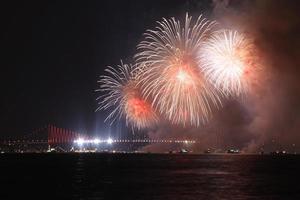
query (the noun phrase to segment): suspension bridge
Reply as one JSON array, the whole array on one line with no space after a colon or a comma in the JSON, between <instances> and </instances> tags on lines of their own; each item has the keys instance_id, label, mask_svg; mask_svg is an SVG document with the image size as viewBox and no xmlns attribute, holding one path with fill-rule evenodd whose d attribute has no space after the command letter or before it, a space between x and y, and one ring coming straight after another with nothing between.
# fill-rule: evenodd
<instances>
[{"instance_id":1,"label":"suspension bridge","mask_svg":"<svg viewBox=\"0 0 300 200\"><path fill-rule=\"evenodd\" d=\"M48 125L43 127L36 129L29 134L23 136L23 137L16 139L12 139L0 140L0 144L5 145L18 145L45 144L53 146L53 145L68 144L97 144L106 143L110 144L115 143L148 143L146 144L155 143L172 143L192 144L197 142L194 140L183 140L161 139L115 139L109 138L105 139L93 138L91 136L70 130L71 129L60 128L53 125Z\"/></svg>"}]
</instances>

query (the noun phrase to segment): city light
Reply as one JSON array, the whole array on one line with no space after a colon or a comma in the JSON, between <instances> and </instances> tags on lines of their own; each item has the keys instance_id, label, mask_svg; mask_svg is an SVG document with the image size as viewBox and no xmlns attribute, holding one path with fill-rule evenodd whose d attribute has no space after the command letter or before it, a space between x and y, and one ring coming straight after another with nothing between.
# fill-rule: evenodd
<instances>
[{"instance_id":1,"label":"city light","mask_svg":"<svg viewBox=\"0 0 300 200\"><path fill-rule=\"evenodd\" d=\"M110 138L103 140L97 138L91 139L87 139L79 138L75 140L74 139L74 143L78 145L79 146L81 146L85 144L93 144L97 145L103 143L111 144L115 141L111 138Z\"/></svg>"},{"instance_id":2,"label":"city light","mask_svg":"<svg viewBox=\"0 0 300 200\"><path fill-rule=\"evenodd\" d=\"M96 139L93 140L94 145L95 144L99 144L100 142L100 140L96 138Z\"/></svg>"},{"instance_id":3,"label":"city light","mask_svg":"<svg viewBox=\"0 0 300 200\"><path fill-rule=\"evenodd\" d=\"M142 139L130 140L118 139L114 139L110 138L102 140L97 138L89 139L77 138L79 139L74 140L74 143L78 145L79 146L81 146L85 144L93 144L98 145L102 143L105 143L110 145L114 143L176 143L189 144L193 144L197 142L194 140L166 140L158 139L160 140L154 139Z\"/></svg>"},{"instance_id":4,"label":"city light","mask_svg":"<svg viewBox=\"0 0 300 200\"><path fill-rule=\"evenodd\" d=\"M110 144L114 143L113 142L113 141L110 137L108 140L107 138L107 143Z\"/></svg>"},{"instance_id":5,"label":"city light","mask_svg":"<svg viewBox=\"0 0 300 200\"><path fill-rule=\"evenodd\" d=\"M78 139L73 142L76 143L80 146L84 144L85 142L85 140L81 138Z\"/></svg>"}]
</instances>

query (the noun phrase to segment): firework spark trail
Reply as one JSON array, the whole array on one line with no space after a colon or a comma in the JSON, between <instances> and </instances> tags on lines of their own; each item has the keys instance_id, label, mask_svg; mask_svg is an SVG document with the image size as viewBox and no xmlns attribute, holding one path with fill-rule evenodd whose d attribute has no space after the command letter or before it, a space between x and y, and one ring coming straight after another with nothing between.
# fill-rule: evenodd
<instances>
[{"instance_id":1,"label":"firework spark trail","mask_svg":"<svg viewBox=\"0 0 300 200\"><path fill-rule=\"evenodd\" d=\"M109 74L101 76L101 78L98 82L101 84L100 89L95 91L100 91L106 93L103 95L98 97L97 100L103 99L99 102L99 106L96 111L101 110L105 110L112 107L113 109L106 119L105 121L110 120L112 124L117 118L125 117L127 125L130 124L134 127L138 129L149 127L155 124L157 120L157 116L152 108L150 103L143 99L139 91L141 90L137 86L135 78L134 67L131 65L123 64L121 61L121 65L118 65L116 69L112 67L108 67L105 71Z\"/></svg>"},{"instance_id":2,"label":"firework spark trail","mask_svg":"<svg viewBox=\"0 0 300 200\"><path fill-rule=\"evenodd\" d=\"M249 88L249 83L250 77L254 74L253 71L258 69L255 59L254 46L251 40L247 38L244 34L238 33L237 31L225 30L221 31L215 32L209 40L205 42L202 49L199 52L199 65L204 73L206 78L211 81L213 85L227 95L240 95L245 93Z\"/></svg>"},{"instance_id":3,"label":"firework spark trail","mask_svg":"<svg viewBox=\"0 0 300 200\"><path fill-rule=\"evenodd\" d=\"M192 24L192 18L187 15L185 21L183 28L180 23L173 18L159 22L155 30L148 30L145 34L145 40L141 42L138 46L139 53L135 57L140 72L138 76L140 80L138 83L141 87L143 96L152 102L153 107L173 123L187 125L198 126L202 123L207 121L211 112L211 106L219 106L221 102L219 96L205 80L199 69L197 61L197 53L202 45L203 41L208 37L216 22L211 22L201 16Z\"/></svg>"}]
</instances>

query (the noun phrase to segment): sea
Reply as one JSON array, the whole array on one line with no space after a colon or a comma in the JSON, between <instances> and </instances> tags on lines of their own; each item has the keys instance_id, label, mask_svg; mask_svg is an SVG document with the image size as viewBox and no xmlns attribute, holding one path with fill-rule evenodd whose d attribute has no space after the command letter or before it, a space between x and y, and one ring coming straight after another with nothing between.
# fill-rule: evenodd
<instances>
[{"instance_id":1,"label":"sea","mask_svg":"<svg viewBox=\"0 0 300 200\"><path fill-rule=\"evenodd\" d=\"M48 154L35 153L37 154L0 154L0 199L41 199L70 199L95 200L105 199L128 200L291 200L300 200L300 155L216 155L204 154L200 155L188 154L134 154L76 153L70 154L66 153Z\"/></svg>"}]
</instances>

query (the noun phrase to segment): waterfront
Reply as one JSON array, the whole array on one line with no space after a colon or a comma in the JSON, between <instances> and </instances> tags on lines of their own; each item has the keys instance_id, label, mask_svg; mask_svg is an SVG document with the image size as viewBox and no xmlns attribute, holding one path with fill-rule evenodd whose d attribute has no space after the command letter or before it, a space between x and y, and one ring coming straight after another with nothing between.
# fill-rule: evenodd
<instances>
[{"instance_id":1,"label":"waterfront","mask_svg":"<svg viewBox=\"0 0 300 200\"><path fill-rule=\"evenodd\" d=\"M2 154L0 157L1 199L15 199L19 197L26 199L128 199L153 199L157 200L164 199L182 199L186 200L193 199L275 199L300 199L299 173L300 165L300 156L294 155L277 156L267 155L224 155L154 154Z\"/></svg>"}]
</instances>

